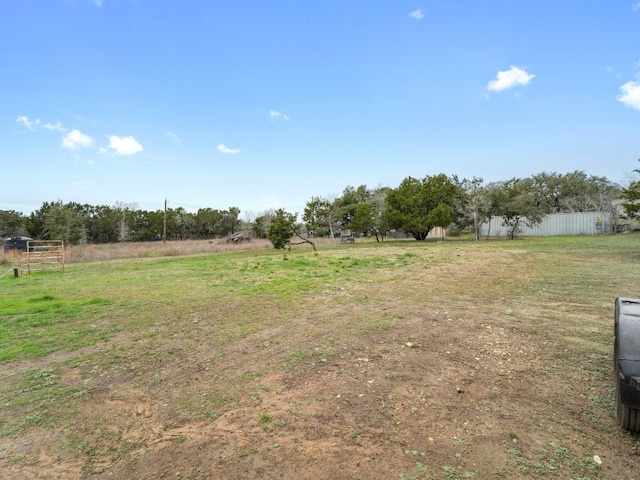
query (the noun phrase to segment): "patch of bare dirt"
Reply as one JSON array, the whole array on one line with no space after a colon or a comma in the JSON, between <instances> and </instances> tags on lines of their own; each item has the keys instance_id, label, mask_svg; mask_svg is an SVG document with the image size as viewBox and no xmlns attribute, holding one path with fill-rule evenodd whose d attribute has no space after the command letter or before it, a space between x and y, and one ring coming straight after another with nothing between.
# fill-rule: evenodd
<instances>
[{"instance_id":1,"label":"patch of bare dirt","mask_svg":"<svg viewBox=\"0 0 640 480\"><path fill-rule=\"evenodd\" d=\"M585 478L638 479L640 466L636 439L619 431L608 405L599 405L611 392L611 378L597 370L582 380L555 368L572 353L558 348L550 335L485 315L467 319L444 312L431 312L404 319L393 328L337 342L330 350L307 356L291 367L264 372L289 347L276 341L292 324L265 329L219 350L202 345L189 356L158 360L139 371L116 371L102 376L68 368L61 372L62 383L87 387L88 395L68 422L58 431L40 428L21 436L0 439L0 476L7 479L52 478L129 479L188 478L234 479L509 478L570 478L578 470ZM207 417L193 415L185 401L197 402L216 392L234 397L235 407ZM248 382L254 382L253 397L237 399L233 379L245 378L252 372L263 372ZM590 361L609 361L604 356Z\"/></svg>"}]
</instances>

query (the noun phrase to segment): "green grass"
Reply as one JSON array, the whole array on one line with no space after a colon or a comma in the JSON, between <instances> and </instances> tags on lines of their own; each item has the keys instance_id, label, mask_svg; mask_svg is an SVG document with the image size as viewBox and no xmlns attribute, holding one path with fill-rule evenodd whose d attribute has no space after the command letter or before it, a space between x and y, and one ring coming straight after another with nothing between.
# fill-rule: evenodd
<instances>
[{"instance_id":1,"label":"green grass","mask_svg":"<svg viewBox=\"0 0 640 480\"><path fill-rule=\"evenodd\" d=\"M47 355L61 349L72 351L85 346L92 345L105 338L104 332L99 332L87 321L108 306L109 302L100 297L85 299L64 298L46 294L34 296L20 296L0 301L0 362L21 358L29 358Z\"/></svg>"},{"instance_id":2,"label":"green grass","mask_svg":"<svg viewBox=\"0 0 640 480\"><path fill-rule=\"evenodd\" d=\"M124 330L131 336L157 334L159 325L166 333L183 334L201 317L216 328L208 337L214 344L234 341L269 325L275 325L294 308L300 307L302 316L323 309L322 297L330 297L335 305L335 318L347 318L355 302L373 309L386 302L385 291L391 282L407 284L418 288L400 293L398 307L346 324L346 330L356 335L392 328L397 319L404 317L403 307L410 311L415 303L444 297L452 307L474 298L509 296L515 313L526 306L534 309L537 296L545 302L556 302L559 309L570 309L577 302L597 315L617 295L640 295L640 287L637 283L638 263L637 237L630 236L525 239L516 241L423 243L410 241L360 244L355 248L336 249L326 246L317 254L301 249L282 254L268 250L182 257L122 260L107 262L68 265L65 273L49 272L0 279L0 362L42 357L58 351L70 352L108 340ZM456 283L432 293L433 299L410 282L412 275L437 278L454 268L464 277L464 265L472 265L478 252L489 252L496 249L505 252L502 263L483 265L490 284L481 289L470 287L462 299L455 293ZM581 340L602 344L602 332L590 332L587 337L580 333ZM544 311L537 311L534 320L543 324L548 321ZM352 285L362 285L353 292Z\"/></svg>"},{"instance_id":3,"label":"green grass","mask_svg":"<svg viewBox=\"0 0 640 480\"><path fill-rule=\"evenodd\" d=\"M424 342L431 321L470 322L477 314L541 345L542 360L528 367L542 385L556 385L571 380L596 379L584 398L580 421L571 420L575 432L588 431L592 424L610 436L619 435L611 423L610 356L614 297L640 295L640 238L634 235L593 237L530 238L514 241L381 242L363 242L347 246L321 245L317 253L302 247L283 254L265 250L68 264L64 271L0 278L0 438L19 434L34 428L62 429L72 423L79 404L99 397L112 383L137 392L172 389L181 393L174 406L166 407L166 425L190 421L213 421L236 407L256 407L255 422L270 430L278 416L260 403L267 393L266 378L271 374L294 376L298 372L333 367L333 358L348 357L352 362L369 354L352 348L357 341L383 334L417 318L426 319L416 331L400 337L387 348ZM548 405L541 401L530 408L540 410L539 435L546 435L536 451L521 451L503 468L508 475L542 478L565 467L578 477L597 478L594 464L577 446L555 438L545 416ZM431 466L421 449L405 449L410 475L422 479L427 471L436 478L472 478L475 467L452 463ZM103 451L94 446L107 438L88 427L68 440L79 453ZM483 411L493 407L496 415L522 420L516 406L501 406L497 390L495 404L482 406ZM180 375L203 375L226 363L212 382L193 387ZM385 379L399 385L404 381L401 363ZM367 438L365 429L346 429L350 438ZM262 364L244 364L243 355L260 355ZM508 441L519 440L526 432L513 430ZM74 382L61 380L70 372L79 379ZM180 365L186 373L172 373L173 365ZM410 350L427 355L428 351L422 346Z\"/></svg>"},{"instance_id":4,"label":"green grass","mask_svg":"<svg viewBox=\"0 0 640 480\"><path fill-rule=\"evenodd\" d=\"M68 265L65 273L47 272L0 280L0 361L41 357L59 350L70 352L103 341L124 330L130 332L145 331L157 324L170 325L179 318L194 317L199 310L216 317L219 330L216 342L234 341L263 326L255 323L254 315L268 304L270 317L262 320L278 322L279 309L290 310L292 303L339 290L346 284L367 284L375 280L376 272L394 272L394 276L402 275L401 269L420 260L416 254L405 250L417 248L414 244L405 243L393 248L373 246L374 255L360 247L344 254L328 251L315 255L300 251L288 252L286 256L272 252L220 253L208 256L121 260L101 263ZM392 321L384 318L371 321L371 329L388 328ZM232 315L236 319L232 324L226 319ZM344 298L345 304L349 304L352 298Z\"/></svg>"}]
</instances>

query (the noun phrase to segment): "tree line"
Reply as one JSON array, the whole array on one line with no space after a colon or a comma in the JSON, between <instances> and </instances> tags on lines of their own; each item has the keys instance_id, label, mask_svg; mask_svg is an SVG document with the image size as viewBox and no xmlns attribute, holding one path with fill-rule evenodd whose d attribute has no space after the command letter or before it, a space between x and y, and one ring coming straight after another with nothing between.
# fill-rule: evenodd
<instances>
[{"instance_id":1,"label":"tree line","mask_svg":"<svg viewBox=\"0 0 640 480\"><path fill-rule=\"evenodd\" d=\"M277 248L284 248L292 237L308 238L338 235L340 230L351 229L355 234L371 236L382 242L389 231L400 229L419 241L425 240L434 227L448 228L452 233L470 231L478 237L481 226L495 216L502 218L511 238L515 238L524 226L536 226L547 214L567 212L613 211L613 200L625 197L634 184L625 189L603 177L589 175L581 170L564 174L545 172L525 178L514 178L505 181L486 183L481 178L465 179L441 174L419 178L407 177L395 188L386 187L346 186L340 195L311 197L301 212L288 212L283 209L269 210L240 219L240 209L234 206L224 210L203 207L193 214L180 207L150 211L138 209L135 204L117 203L113 206L94 206L62 201L44 202L41 207L27 216L12 210L0 210L0 237L26 235L38 239L63 239L67 244L90 243L108 243L128 241L153 241L162 239L166 216L166 239L174 240L222 238L243 231L257 238L269 238Z\"/></svg>"},{"instance_id":2,"label":"tree line","mask_svg":"<svg viewBox=\"0 0 640 480\"><path fill-rule=\"evenodd\" d=\"M27 216L11 210L0 210L0 235L4 238L11 236L28 236L35 239L61 239L67 244L91 243L96 244L129 241L153 241L163 239L166 224L166 238L170 240L203 239L218 238L236 233L242 225L239 219L240 209L234 206L226 210L203 208L194 213L187 212L183 207L171 208L152 211L138 209L134 204L117 203L113 206L95 206L73 202L65 203L59 200L51 202L44 202L42 206Z\"/></svg>"},{"instance_id":3,"label":"tree line","mask_svg":"<svg viewBox=\"0 0 640 480\"><path fill-rule=\"evenodd\" d=\"M360 234L374 236L380 242L388 231L400 229L420 242L424 240L435 227L447 228L454 234L470 230L478 239L481 226L495 216L501 217L512 239L520 234L524 226L532 227L540 223L545 215L553 213L599 211L614 212L613 203L625 189L603 177L588 175L580 170L566 174L541 173L528 178L515 178L505 181L486 183L481 178L465 179L442 174L420 178L406 177L397 188L369 189L363 186L357 188L347 187L337 199L313 197L306 205L302 219L306 228L317 234L334 236L334 228L349 228ZM278 209L272 224L270 239L276 248L284 243L277 233L292 238L300 229L291 213Z\"/></svg>"}]
</instances>

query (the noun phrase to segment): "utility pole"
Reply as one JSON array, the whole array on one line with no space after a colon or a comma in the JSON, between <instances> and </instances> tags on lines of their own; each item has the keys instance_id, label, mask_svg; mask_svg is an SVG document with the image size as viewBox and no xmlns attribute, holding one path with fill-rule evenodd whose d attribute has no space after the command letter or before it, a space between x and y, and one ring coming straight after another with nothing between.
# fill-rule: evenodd
<instances>
[{"instance_id":1,"label":"utility pole","mask_svg":"<svg viewBox=\"0 0 640 480\"><path fill-rule=\"evenodd\" d=\"M164 207L163 227L163 232L162 236L163 240L163 244L166 243L167 227L167 201L165 198Z\"/></svg>"}]
</instances>

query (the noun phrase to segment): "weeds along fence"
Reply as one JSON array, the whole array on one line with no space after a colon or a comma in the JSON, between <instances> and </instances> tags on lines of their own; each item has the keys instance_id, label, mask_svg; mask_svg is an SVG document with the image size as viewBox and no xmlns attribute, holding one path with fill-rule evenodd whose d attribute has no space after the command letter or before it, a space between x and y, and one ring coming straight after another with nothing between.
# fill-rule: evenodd
<instances>
[{"instance_id":1,"label":"weeds along fence","mask_svg":"<svg viewBox=\"0 0 640 480\"><path fill-rule=\"evenodd\" d=\"M22 273L30 273L39 270L57 270L64 271L65 257L64 242L61 240L31 240L27 242L27 250L21 253L20 261L21 265Z\"/></svg>"},{"instance_id":2,"label":"weeds along fence","mask_svg":"<svg viewBox=\"0 0 640 480\"><path fill-rule=\"evenodd\" d=\"M64 250L60 251L59 261L48 264L33 263L34 256L32 251L30 266L32 270L45 267L56 268L62 268L66 265L77 263L115 260L119 259L197 255L203 255L215 253L254 250L273 250L272 244L266 239L254 239L240 243L226 242L222 238L212 240L199 240L169 241L165 243L160 241L138 242L123 242L104 244L64 245ZM16 250L0 250L0 270L6 265L7 270L11 266L20 267L22 262L22 253ZM318 244L324 244L336 246L341 240L325 238L314 240ZM6 272L0 271L0 276L6 275L13 270ZM25 263L26 272L30 271Z\"/></svg>"},{"instance_id":3,"label":"weeds along fence","mask_svg":"<svg viewBox=\"0 0 640 480\"><path fill-rule=\"evenodd\" d=\"M226 243L221 240L204 240L170 241L165 244L161 241L147 242L124 242L104 244L64 245L63 257L60 258L60 264L56 263L50 264L52 268L69 264L87 262L134 258L193 255L221 252L266 249L274 248L267 239L253 239L249 242L244 242L240 244L232 243ZM4 266L21 268L23 252L13 249L3 251L0 247L0 271ZM45 265L31 263L32 268L40 268ZM35 259L32 254L31 259Z\"/></svg>"},{"instance_id":4,"label":"weeds along fence","mask_svg":"<svg viewBox=\"0 0 640 480\"><path fill-rule=\"evenodd\" d=\"M96 261L106 261L119 259L172 256L194 255L230 251L253 250L259 249L272 248L271 244L268 240L256 239L238 244L234 243L226 243L222 240L194 240L168 241L164 243L160 241L138 242L124 242L108 244L90 244L69 246L65 247L65 262L69 264Z\"/></svg>"}]
</instances>

